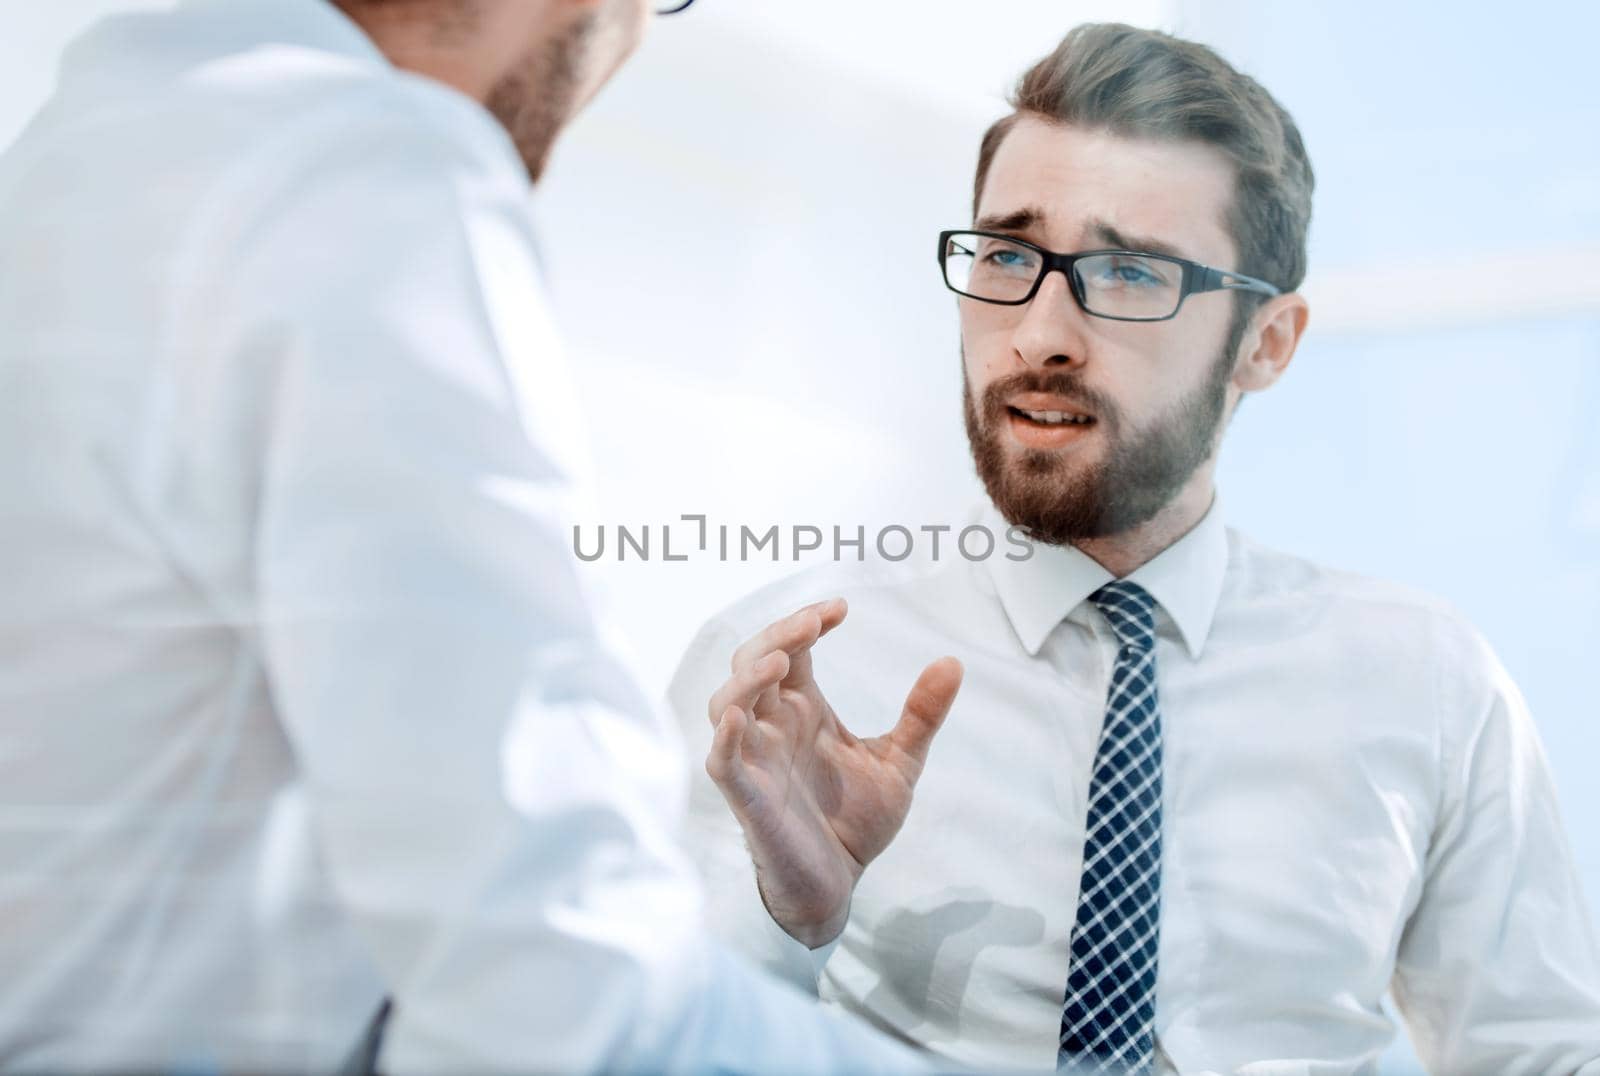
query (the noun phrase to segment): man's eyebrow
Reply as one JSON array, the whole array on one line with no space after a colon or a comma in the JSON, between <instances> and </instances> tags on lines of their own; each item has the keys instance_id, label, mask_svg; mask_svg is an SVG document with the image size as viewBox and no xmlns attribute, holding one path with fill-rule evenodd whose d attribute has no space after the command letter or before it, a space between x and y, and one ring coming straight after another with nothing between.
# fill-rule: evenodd
<instances>
[{"instance_id":1,"label":"man's eyebrow","mask_svg":"<svg viewBox=\"0 0 1600 1076\"><path fill-rule=\"evenodd\" d=\"M1045 215L1034 207L1026 207L1004 214L993 214L979 218L972 227L979 231L1014 232L1025 231L1041 221Z\"/></svg>"},{"instance_id":2,"label":"man's eyebrow","mask_svg":"<svg viewBox=\"0 0 1600 1076\"><path fill-rule=\"evenodd\" d=\"M1193 261L1176 246L1155 238L1125 234L1104 220L1097 219L1090 222L1089 230L1098 240L1118 249L1164 255Z\"/></svg>"},{"instance_id":3,"label":"man's eyebrow","mask_svg":"<svg viewBox=\"0 0 1600 1076\"><path fill-rule=\"evenodd\" d=\"M1155 238L1124 233L1105 220L1097 218L1089 221L1088 230L1097 243L1113 248L1164 255L1191 260L1183 251L1171 243ZM973 224L974 230L1012 233L1024 232L1045 222L1047 215L1041 208L1031 206L1000 214L991 214L980 218Z\"/></svg>"}]
</instances>

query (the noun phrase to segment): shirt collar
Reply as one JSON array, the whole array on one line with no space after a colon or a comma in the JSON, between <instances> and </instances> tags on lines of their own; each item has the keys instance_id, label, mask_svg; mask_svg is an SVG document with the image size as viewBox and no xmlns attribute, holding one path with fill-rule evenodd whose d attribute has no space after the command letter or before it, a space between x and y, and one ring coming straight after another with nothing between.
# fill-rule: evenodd
<instances>
[{"instance_id":1,"label":"shirt collar","mask_svg":"<svg viewBox=\"0 0 1600 1076\"><path fill-rule=\"evenodd\" d=\"M1052 630L1095 591L1116 578L1105 568L1075 547L1029 542L1034 554L1024 561L992 556L987 562L999 599L1012 626L1027 653L1035 656ZM1228 561L1228 540L1218 497L1214 500L1204 517L1182 537L1127 577L1147 589L1176 627L1192 660L1199 659L1214 618ZM991 506L985 511L986 522L998 535L1009 526Z\"/></svg>"},{"instance_id":2,"label":"shirt collar","mask_svg":"<svg viewBox=\"0 0 1600 1076\"><path fill-rule=\"evenodd\" d=\"M310 47L328 53L393 66L382 51L360 26L329 0L180 0L180 7L196 13L204 13L229 22L235 36L261 39Z\"/></svg>"}]
</instances>

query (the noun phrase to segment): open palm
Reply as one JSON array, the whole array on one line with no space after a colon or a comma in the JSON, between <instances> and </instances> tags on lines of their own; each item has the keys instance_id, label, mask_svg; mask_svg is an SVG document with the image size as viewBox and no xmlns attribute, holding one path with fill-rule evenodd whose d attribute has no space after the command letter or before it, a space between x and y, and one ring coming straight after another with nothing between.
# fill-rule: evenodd
<instances>
[{"instance_id":1,"label":"open palm","mask_svg":"<svg viewBox=\"0 0 1600 1076\"><path fill-rule=\"evenodd\" d=\"M841 598L807 607L769 627L740 647L732 661L732 675L712 697L708 714L717 728L706 766L742 826L756 866L761 895L774 919L795 938L815 948L837 936L848 914L850 896L865 867L887 847L904 822L933 737L946 717L961 682L961 666L951 657L928 665L911 689L898 724L886 735L865 740L852 735L834 712L812 675L811 646L844 619L847 610Z\"/></svg>"}]
</instances>

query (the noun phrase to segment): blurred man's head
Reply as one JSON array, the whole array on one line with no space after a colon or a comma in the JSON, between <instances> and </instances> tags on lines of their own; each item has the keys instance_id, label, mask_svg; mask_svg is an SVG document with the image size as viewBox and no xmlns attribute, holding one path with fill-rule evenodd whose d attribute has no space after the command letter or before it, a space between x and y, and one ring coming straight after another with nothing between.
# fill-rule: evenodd
<instances>
[{"instance_id":1,"label":"blurred man's head","mask_svg":"<svg viewBox=\"0 0 1600 1076\"><path fill-rule=\"evenodd\" d=\"M1013 99L1014 113L997 123L983 139L975 185L973 230L1005 234L1058 254L1110 249L1162 254L1268 282L1284 293L1276 297L1232 289L1233 277L1218 290L1186 294L1170 320L1128 321L1092 316L1073 295L1080 289L1127 289L1201 282L1199 273L1175 264L1104 259L1074 285L1061 271L1045 274L1030 302L1012 306L960 298L966 422L978 471L1001 514L1042 540L1061 543L1125 534L1187 497L1205 508L1222 431L1242 392L1264 390L1281 374L1306 323L1306 303L1294 292L1304 277L1313 177L1298 131L1289 115L1259 86L1204 46L1118 24L1080 26L1024 76ZM978 254L1024 267L1031 253ZM1152 266L1169 277L1158 286L1145 274Z\"/></svg>"},{"instance_id":2,"label":"blurred man's head","mask_svg":"<svg viewBox=\"0 0 1600 1076\"><path fill-rule=\"evenodd\" d=\"M482 101L510 133L533 181L542 175L557 136L639 46L652 9L649 0L334 0L374 41L396 65L438 79Z\"/></svg>"}]
</instances>

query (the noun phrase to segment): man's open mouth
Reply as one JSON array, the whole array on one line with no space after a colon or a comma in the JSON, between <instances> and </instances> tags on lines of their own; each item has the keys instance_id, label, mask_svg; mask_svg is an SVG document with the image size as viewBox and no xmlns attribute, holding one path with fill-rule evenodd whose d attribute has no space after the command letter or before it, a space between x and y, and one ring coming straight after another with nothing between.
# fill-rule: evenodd
<instances>
[{"instance_id":1,"label":"man's open mouth","mask_svg":"<svg viewBox=\"0 0 1600 1076\"><path fill-rule=\"evenodd\" d=\"M1042 410L1032 410L1009 406L1008 411L1013 415L1043 426L1090 425L1096 421L1092 416L1066 411Z\"/></svg>"}]
</instances>

